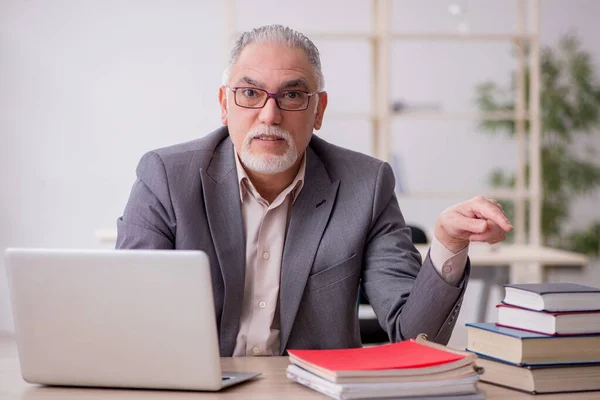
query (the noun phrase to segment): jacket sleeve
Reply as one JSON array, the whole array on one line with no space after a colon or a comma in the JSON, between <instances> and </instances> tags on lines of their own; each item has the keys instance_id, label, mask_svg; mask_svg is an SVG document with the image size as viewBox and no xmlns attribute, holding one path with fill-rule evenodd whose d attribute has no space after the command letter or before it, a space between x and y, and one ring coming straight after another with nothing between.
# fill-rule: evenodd
<instances>
[{"instance_id":1,"label":"jacket sleeve","mask_svg":"<svg viewBox=\"0 0 600 400\"><path fill-rule=\"evenodd\" d=\"M445 345L450 338L462 301L470 270L469 261L466 266L464 277L457 287L447 284L439 275L432 264L428 254L422 265L420 254L412 243L410 229L406 225L398 204L394 191L394 178L390 165L384 162L379 169L372 210L372 220L363 257L362 288L376 314L381 325L387 332L392 342L416 337L420 333L428 334L428 339Z\"/></svg>"}]
</instances>

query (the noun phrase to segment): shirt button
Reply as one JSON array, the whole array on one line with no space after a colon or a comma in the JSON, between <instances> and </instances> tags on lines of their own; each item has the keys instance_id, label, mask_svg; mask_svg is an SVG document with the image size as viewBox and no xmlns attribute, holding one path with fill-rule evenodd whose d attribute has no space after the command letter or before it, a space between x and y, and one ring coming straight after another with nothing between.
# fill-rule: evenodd
<instances>
[{"instance_id":1,"label":"shirt button","mask_svg":"<svg viewBox=\"0 0 600 400\"><path fill-rule=\"evenodd\" d=\"M257 355L260 354L260 348L258 346L254 346L252 349L253 354Z\"/></svg>"},{"instance_id":2,"label":"shirt button","mask_svg":"<svg viewBox=\"0 0 600 400\"><path fill-rule=\"evenodd\" d=\"M261 308L265 308L266 306L266 302L264 301L260 301L259 303L259 307Z\"/></svg>"},{"instance_id":3,"label":"shirt button","mask_svg":"<svg viewBox=\"0 0 600 400\"><path fill-rule=\"evenodd\" d=\"M262 255L263 259L267 260L271 257L270 256L269 252L267 252L265 251Z\"/></svg>"},{"instance_id":4,"label":"shirt button","mask_svg":"<svg viewBox=\"0 0 600 400\"><path fill-rule=\"evenodd\" d=\"M443 268L443 272L448 273L450 273L452 270L452 268L448 266L447 266Z\"/></svg>"}]
</instances>

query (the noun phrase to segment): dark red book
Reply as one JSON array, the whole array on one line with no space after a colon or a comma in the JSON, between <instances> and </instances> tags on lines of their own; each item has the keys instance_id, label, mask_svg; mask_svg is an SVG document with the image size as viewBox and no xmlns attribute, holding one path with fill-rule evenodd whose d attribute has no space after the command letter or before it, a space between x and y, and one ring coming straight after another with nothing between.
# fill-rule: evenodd
<instances>
[{"instance_id":1,"label":"dark red book","mask_svg":"<svg viewBox=\"0 0 600 400\"><path fill-rule=\"evenodd\" d=\"M513 328L551 335L563 335L596 334L600 333L600 311L580 311L556 312L536 311L506 304L497 304L498 312L498 325Z\"/></svg>"}]
</instances>

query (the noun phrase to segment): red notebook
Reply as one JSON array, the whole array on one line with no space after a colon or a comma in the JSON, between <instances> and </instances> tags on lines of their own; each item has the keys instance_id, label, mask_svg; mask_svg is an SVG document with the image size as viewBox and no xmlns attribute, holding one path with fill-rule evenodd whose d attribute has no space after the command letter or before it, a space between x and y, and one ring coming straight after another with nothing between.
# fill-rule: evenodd
<instances>
[{"instance_id":1,"label":"red notebook","mask_svg":"<svg viewBox=\"0 0 600 400\"><path fill-rule=\"evenodd\" d=\"M332 350L289 350L288 354L320 367L335 371L399 369L428 367L456 361L464 358L464 356L423 345L412 339L411 340L373 347Z\"/></svg>"},{"instance_id":2,"label":"red notebook","mask_svg":"<svg viewBox=\"0 0 600 400\"><path fill-rule=\"evenodd\" d=\"M288 350L291 362L322 377L335 381L339 377L396 376L423 375L444 372L471 364L477 358L473 354L450 349L421 339L404 341L385 345L363 348L328 350Z\"/></svg>"}]
</instances>

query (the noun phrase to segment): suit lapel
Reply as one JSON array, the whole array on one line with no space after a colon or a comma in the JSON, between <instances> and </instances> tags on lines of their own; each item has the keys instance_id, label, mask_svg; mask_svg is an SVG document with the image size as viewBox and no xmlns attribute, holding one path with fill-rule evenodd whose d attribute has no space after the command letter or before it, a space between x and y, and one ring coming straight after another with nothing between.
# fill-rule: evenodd
<instances>
[{"instance_id":1,"label":"suit lapel","mask_svg":"<svg viewBox=\"0 0 600 400\"><path fill-rule=\"evenodd\" d=\"M233 146L230 139L226 139L215 152L213 159L207 169L200 169L204 199L209 227L223 278L225 292L220 327L220 351L223 356L230 356L234 351L242 308L244 291L245 269L245 244L239 192L239 185L235 165Z\"/></svg>"},{"instance_id":2,"label":"suit lapel","mask_svg":"<svg viewBox=\"0 0 600 400\"><path fill-rule=\"evenodd\" d=\"M311 148L307 147L306 154L307 162L304 185L300 194L294 203L283 252L280 289L280 350L283 355L295 319L305 287L320 242L331 213L336 197L339 185L339 180L332 183L323 164Z\"/></svg>"}]
</instances>

